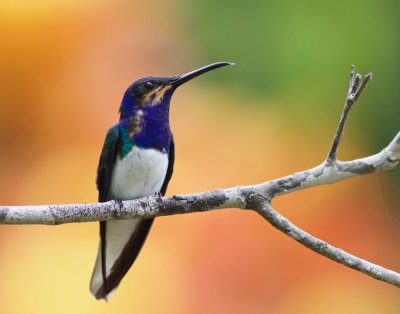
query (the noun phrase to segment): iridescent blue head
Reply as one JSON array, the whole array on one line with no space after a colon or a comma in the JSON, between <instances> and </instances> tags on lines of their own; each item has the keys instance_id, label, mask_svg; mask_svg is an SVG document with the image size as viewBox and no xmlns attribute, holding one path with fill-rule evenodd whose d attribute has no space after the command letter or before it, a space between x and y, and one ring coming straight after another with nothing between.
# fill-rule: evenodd
<instances>
[{"instance_id":1,"label":"iridescent blue head","mask_svg":"<svg viewBox=\"0 0 400 314\"><path fill-rule=\"evenodd\" d=\"M217 63L211 64L190 72L183 75L172 77L145 77L138 80L129 86L124 95L120 109L121 119L125 119L133 115L139 110L145 110L152 107L161 105L168 105L172 95L176 88L186 82L200 75L212 70L228 65L232 65L234 63L224 62L219 62Z\"/></svg>"},{"instance_id":2,"label":"iridescent blue head","mask_svg":"<svg viewBox=\"0 0 400 314\"><path fill-rule=\"evenodd\" d=\"M182 75L173 77L145 77L134 82L125 92L120 108L120 124L126 132L126 140L132 141L135 145L145 148L153 148L161 150L165 150L172 136L169 127L169 107L171 98L177 87L190 80L206 72L228 65L232 65L232 63L226 62L217 62Z\"/></svg>"}]
</instances>

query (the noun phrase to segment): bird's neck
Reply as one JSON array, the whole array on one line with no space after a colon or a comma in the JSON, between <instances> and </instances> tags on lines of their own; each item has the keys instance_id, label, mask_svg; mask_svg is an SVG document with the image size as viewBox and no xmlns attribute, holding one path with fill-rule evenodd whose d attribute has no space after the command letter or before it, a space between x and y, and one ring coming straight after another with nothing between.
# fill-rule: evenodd
<instances>
[{"instance_id":1,"label":"bird's neck","mask_svg":"<svg viewBox=\"0 0 400 314\"><path fill-rule=\"evenodd\" d=\"M122 157L129 153L133 146L145 149L155 149L161 152L169 153L169 147L172 136L169 124L169 102L163 102L155 106L147 106L142 109L134 111L129 117L121 118L120 122L121 128L121 137L122 145L121 149Z\"/></svg>"}]
</instances>

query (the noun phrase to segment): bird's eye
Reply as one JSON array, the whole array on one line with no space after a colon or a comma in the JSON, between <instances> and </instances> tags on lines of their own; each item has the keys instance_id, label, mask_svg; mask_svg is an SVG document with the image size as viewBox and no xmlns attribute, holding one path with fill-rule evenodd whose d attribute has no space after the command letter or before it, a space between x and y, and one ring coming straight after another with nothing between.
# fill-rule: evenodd
<instances>
[{"instance_id":1,"label":"bird's eye","mask_svg":"<svg viewBox=\"0 0 400 314\"><path fill-rule=\"evenodd\" d=\"M144 86L146 90L152 90L154 87L154 83L150 81L146 81L148 82L144 83Z\"/></svg>"}]
</instances>

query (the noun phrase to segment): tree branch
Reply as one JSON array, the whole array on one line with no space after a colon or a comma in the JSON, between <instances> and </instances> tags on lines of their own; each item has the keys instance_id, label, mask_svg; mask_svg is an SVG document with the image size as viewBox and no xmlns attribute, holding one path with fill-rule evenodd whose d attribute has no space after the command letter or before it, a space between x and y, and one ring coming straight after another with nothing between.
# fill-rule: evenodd
<instances>
[{"instance_id":1,"label":"tree branch","mask_svg":"<svg viewBox=\"0 0 400 314\"><path fill-rule=\"evenodd\" d=\"M315 252L329 258L330 259L341 264L354 269L376 279L384 281L395 286L400 287L400 274L352 255L323 241L312 236L299 228L282 216L272 208L272 206L265 204L263 208L259 212L263 217L275 227L303 245L309 248Z\"/></svg>"},{"instance_id":2,"label":"tree branch","mask_svg":"<svg viewBox=\"0 0 400 314\"><path fill-rule=\"evenodd\" d=\"M268 181L257 185L241 186L211 191L167 197L156 195L133 200L119 202L113 201L103 203L56 205L28 206L0 206L0 224L38 224L55 225L67 223L112 220L138 217L143 218L151 218L160 216L207 211L225 208L237 208L253 210L257 212L273 226L310 249L339 263L364 273L372 277L400 287L400 274L361 259L316 238L297 227L273 209L270 202L277 196L324 184L332 183L352 177L395 168L400 164L400 131L394 138L389 145L377 154L356 160L343 162L336 159L336 155L347 119L352 106L356 103L365 87L372 78L372 74L368 74L362 79L360 74L354 72L354 66L352 66L350 76L350 85L343 111L331 148L325 161L319 166L284 177Z\"/></svg>"}]
</instances>

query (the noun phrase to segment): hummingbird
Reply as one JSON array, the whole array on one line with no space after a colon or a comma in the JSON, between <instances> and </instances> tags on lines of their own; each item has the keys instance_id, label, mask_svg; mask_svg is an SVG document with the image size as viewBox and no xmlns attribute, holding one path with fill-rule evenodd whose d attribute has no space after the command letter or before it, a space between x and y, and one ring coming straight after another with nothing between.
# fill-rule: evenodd
<instances>
[{"instance_id":1,"label":"hummingbird","mask_svg":"<svg viewBox=\"0 0 400 314\"><path fill-rule=\"evenodd\" d=\"M144 77L131 84L125 92L119 109L120 117L119 121L108 130L101 153L97 173L96 184L99 192L98 197L99 202L128 200L156 194L164 195L172 175L175 157L173 135L170 128L169 117L169 111L171 98L177 87L202 74L221 67L234 64L229 62L218 62L200 68L182 75L170 77ZM90 284L90 290L96 299L107 299L110 293L117 287L136 259L145 241L155 218L149 219L134 218L132 219L104 221L100 222L100 242L97 256Z\"/></svg>"}]
</instances>

